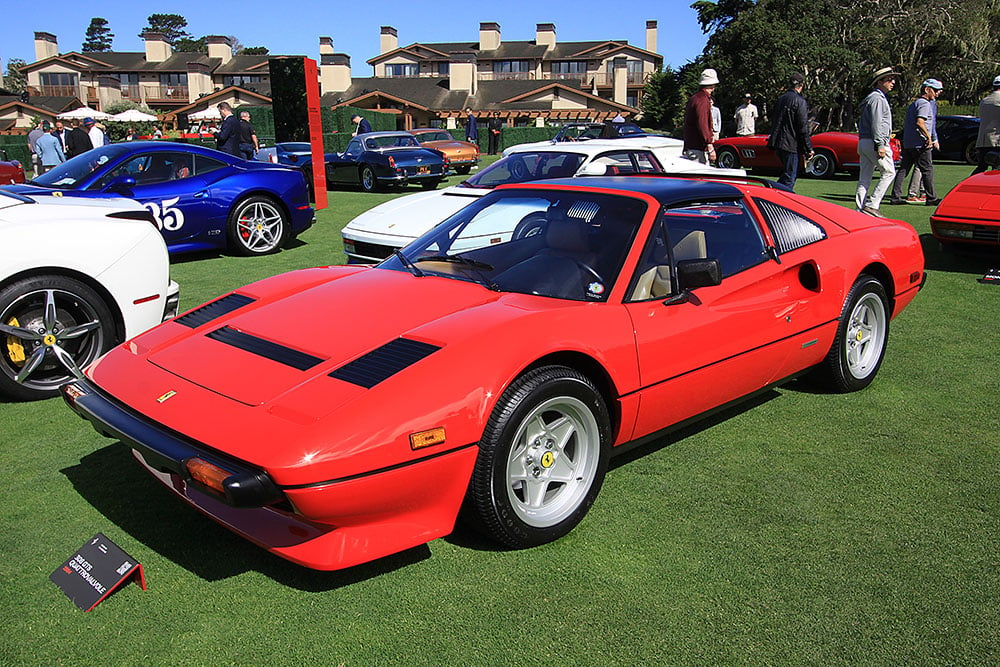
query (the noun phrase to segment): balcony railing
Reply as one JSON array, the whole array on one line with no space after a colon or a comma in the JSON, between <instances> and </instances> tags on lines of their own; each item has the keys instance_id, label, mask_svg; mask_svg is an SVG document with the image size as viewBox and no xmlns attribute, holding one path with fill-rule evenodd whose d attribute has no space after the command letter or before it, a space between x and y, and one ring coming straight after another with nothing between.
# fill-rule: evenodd
<instances>
[{"instance_id":1,"label":"balcony railing","mask_svg":"<svg viewBox=\"0 0 1000 667\"><path fill-rule=\"evenodd\" d=\"M141 98L140 86L136 84L122 84L120 88L122 97L127 99L136 100L140 100Z\"/></svg>"},{"instance_id":2,"label":"balcony railing","mask_svg":"<svg viewBox=\"0 0 1000 667\"><path fill-rule=\"evenodd\" d=\"M70 97L76 97L80 95L79 86L51 85L41 85L39 88L39 94L43 96Z\"/></svg>"},{"instance_id":3,"label":"balcony railing","mask_svg":"<svg viewBox=\"0 0 1000 667\"><path fill-rule=\"evenodd\" d=\"M146 97L147 102L153 101L160 102L188 102L188 86L160 86L149 86L145 87Z\"/></svg>"},{"instance_id":4,"label":"balcony railing","mask_svg":"<svg viewBox=\"0 0 1000 667\"><path fill-rule=\"evenodd\" d=\"M612 87L614 84L614 77L613 73L605 72L599 72L591 75L591 80L597 87ZM627 72L626 77L626 85L631 86L635 86L644 85L650 73L644 72Z\"/></svg>"},{"instance_id":5,"label":"balcony railing","mask_svg":"<svg viewBox=\"0 0 1000 667\"><path fill-rule=\"evenodd\" d=\"M521 80L534 80L536 77L534 71L530 72L479 72L479 81Z\"/></svg>"}]
</instances>

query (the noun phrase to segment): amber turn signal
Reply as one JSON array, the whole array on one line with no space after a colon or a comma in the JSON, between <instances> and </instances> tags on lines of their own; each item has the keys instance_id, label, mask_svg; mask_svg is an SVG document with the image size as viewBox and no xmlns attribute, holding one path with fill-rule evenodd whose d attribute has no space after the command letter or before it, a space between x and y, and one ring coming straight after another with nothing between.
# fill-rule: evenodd
<instances>
[{"instance_id":1,"label":"amber turn signal","mask_svg":"<svg viewBox=\"0 0 1000 667\"><path fill-rule=\"evenodd\" d=\"M446 440L444 427L438 427L429 430L412 434L410 436L411 449L415 450L435 445L443 444Z\"/></svg>"},{"instance_id":2,"label":"amber turn signal","mask_svg":"<svg viewBox=\"0 0 1000 667\"><path fill-rule=\"evenodd\" d=\"M185 466L192 479L206 487L215 491L221 495L225 495L224 481L234 473L230 472L199 458L191 458L186 461Z\"/></svg>"}]
</instances>

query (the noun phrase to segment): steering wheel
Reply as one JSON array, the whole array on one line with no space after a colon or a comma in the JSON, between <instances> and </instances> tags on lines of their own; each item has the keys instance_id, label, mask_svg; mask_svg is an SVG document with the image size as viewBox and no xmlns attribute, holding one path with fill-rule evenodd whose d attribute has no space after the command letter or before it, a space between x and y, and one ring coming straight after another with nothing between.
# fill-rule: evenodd
<instances>
[{"instance_id":1,"label":"steering wheel","mask_svg":"<svg viewBox=\"0 0 1000 667\"><path fill-rule=\"evenodd\" d=\"M517 179L517 182L525 181L531 178L531 175L527 167L522 158L518 157L516 159L512 160L510 165L509 170L513 178Z\"/></svg>"},{"instance_id":2,"label":"steering wheel","mask_svg":"<svg viewBox=\"0 0 1000 667\"><path fill-rule=\"evenodd\" d=\"M578 267L591 276L598 282L603 286L605 282L602 276L592 267L588 264L578 259L573 258Z\"/></svg>"}]
</instances>

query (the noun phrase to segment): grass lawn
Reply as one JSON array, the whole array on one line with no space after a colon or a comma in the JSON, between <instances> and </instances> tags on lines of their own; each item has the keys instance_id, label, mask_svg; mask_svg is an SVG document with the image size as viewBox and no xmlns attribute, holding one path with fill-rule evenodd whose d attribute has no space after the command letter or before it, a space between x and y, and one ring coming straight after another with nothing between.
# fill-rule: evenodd
<instances>
[{"instance_id":1,"label":"grass lawn","mask_svg":"<svg viewBox=\"0 0 1000 667\"><path fill-rule=\"evenodd\" d=\"M0 528L0 664L331 664L703 664L737 663L996 664L1000 661L1000 351L998 340L999 289L975 281L1000 260L943 255L929 235L930 206L884 207L924 234L930 281L914 303L892 324L887 358L874 385L857 394L828 396L796 382L663 442L615 460L596 504L578 529L554 544L519 552L500 551L461 533L377 562L334 574L309 571L270 555L181 504L137 466L124 446L100 436L55 399L29 404L0 404ZM277 255L261 258L205 256L173 263L184 310L245 283L282 271L344 261L338 230L362 210L397 195L338 191L301 241ZM87 614L80 612L47 577L95 532L104 532L145 566L149 589L129 585ZM797 191L853 207L854 178L801 179ZM972 170L965 164L938 164L935 179L942 194ZM357 314L345 314L343 327L357 326Z\"/></svg>"}]
</instances>

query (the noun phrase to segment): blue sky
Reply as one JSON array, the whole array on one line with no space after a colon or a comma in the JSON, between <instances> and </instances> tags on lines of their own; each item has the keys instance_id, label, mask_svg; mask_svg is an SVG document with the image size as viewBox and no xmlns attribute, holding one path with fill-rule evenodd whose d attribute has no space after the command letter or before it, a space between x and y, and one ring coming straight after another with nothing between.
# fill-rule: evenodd
<instances>
[{"instance_id":1,"label":"blue sky","mask_svg":"<svg viewBox=\"0 0 1000 667\"><path fill-rule=\"evenodd\" d=\"M33 32L44 31L57 35L60 52L79 51L92 17L106 18L114 35L114 51L143 51L143 44L138 35L152 13L179 13L188 21L187 30L195 37L212 34L235 35L244 46L267 46L272 54L318 56L318 37L332 36L336 52L349 54L354 76L371 76L371 67L365 61L378 54L380 26L395 26L401 47L416 42L477 41L480 21L499 22L502 40L534 40L536 23L555 23L558 41L624 39L642 48L645 44L645 21L658 20L658 51L669 65L677 67L698 56L705 42L689 0L615 2L590 0L533 2L476 2L452 0L436 0L432 2L364 2L253 0L195 3L184 5L118 0L45 4L41 10L9 12L0 23L0 57L5 72L10 57L34 62Z\"/></svg>"}]
</instances>

